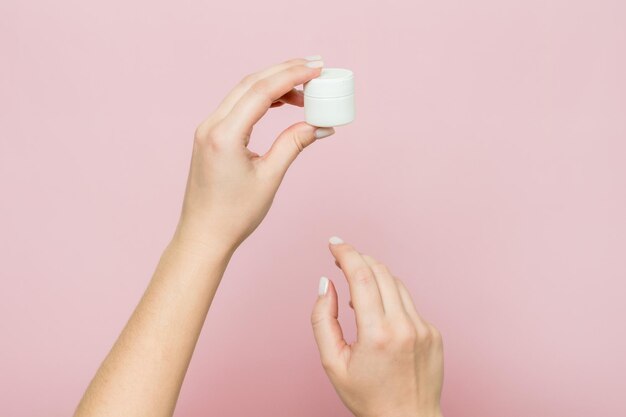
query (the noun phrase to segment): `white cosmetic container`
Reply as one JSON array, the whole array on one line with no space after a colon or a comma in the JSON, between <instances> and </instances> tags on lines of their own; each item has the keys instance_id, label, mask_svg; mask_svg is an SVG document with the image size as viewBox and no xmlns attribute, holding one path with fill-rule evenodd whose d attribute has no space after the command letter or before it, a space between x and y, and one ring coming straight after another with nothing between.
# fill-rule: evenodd
<instances>
[{"instance_id":1,"label":"white cosmetic container","mask_svg":"<svg viewBox=\"0 0 626 417\"><path fill-rule=\"evenodd\" d=\"M319 127L333 127L347 124L353 121L355 117L354 84L354 75L352 71L346 69L336 68L323 68L319 77L312 79L304 84L303 90L304 94L304 100L305 120L308 124Z\"/></svg>"}]
</instances>

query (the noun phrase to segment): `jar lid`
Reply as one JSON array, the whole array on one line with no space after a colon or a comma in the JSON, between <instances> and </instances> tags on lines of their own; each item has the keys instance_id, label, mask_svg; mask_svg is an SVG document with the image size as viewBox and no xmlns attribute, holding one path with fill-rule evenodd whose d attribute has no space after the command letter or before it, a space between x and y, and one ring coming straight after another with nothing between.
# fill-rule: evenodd
<instances>
[{"instance_id":1,"label":"jar lid","mask_svg":"<svg viewBox=\"0 0 626 417\"><path fill-rule=\"evenodd\" d=\"M325 98L334 98L349 95L354 93L354 75L351 70L339 68L323 68L320 75L316 78L312 79L304 84L303 89L305 95L310 97Z\"/></svg>"}]
</instances>

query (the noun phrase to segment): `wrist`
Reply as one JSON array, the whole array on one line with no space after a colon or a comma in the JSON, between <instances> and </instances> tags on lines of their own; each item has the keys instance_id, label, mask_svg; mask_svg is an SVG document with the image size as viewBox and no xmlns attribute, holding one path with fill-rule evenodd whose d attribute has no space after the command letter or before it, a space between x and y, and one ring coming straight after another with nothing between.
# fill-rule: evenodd
<instances>
[{"instance_id":1,"label":"wrist","mask_svg":"<svg viewBox=\"0 0 626 417\"><path fill-rule=\"evenodd\" d=\"M443 417L440 407L437 407L429 411L423 411L417 414L417 416L422 417Z\"/></svg>"},{"instance_id":2,"label":"wrist","mask_svg":"<svg viewBox=\"0 0 626 417\"><path fill-rule=\"evenodd\" d=\"M427 411L422 411L417 414L418 417L443 417L443 415L439 406L436 407Z\"/></svg>"},{"instance_id":3,"label":"wrist","mask_svg":"<svg viewBox=\"0 0 626 417\"><path fill-rule=\"evenodd\" d=\"M425 409L423 408L418 411L412 410L414 411L394 412L383 417L443 417L440 407L437 407L433 409Z\"/></svg>"},{"instance_id":4,"label":"wrist","mask_svg":"<svg viewBox=\"0 0 626 417\"><path fill-rule=\"evenodd\" d=\"M232 256L238 245L226 239L217 231L193 221L181 218L171 239L170 246L179 251L182 251L191 255L203 258L222 259L228 260Z\"/></svg>"}]
</instances>

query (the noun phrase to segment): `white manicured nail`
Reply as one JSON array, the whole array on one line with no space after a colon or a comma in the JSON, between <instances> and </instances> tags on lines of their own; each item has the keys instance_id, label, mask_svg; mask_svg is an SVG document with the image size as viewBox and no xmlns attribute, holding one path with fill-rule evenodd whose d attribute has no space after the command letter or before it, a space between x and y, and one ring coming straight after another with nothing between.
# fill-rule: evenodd
<instances>
[{"instance_id":1,"label":"white manicured nail","mask_svg":"<svg viewBox=\"0 0 626 417\"><path fill-rule=\"evenodd\" d=\"M308 56L304 58L305 60L310 61L317 61L322 59L321 55L311 55L313 56Z\"/></svg>"},{"instance_id":2,"label":"white manicured nail","mask_svg":"<svg viewBox=\"0 0 626 417\"><path fill-rule=\"evenodd\" d=\"M345 242L339 237L335 236L334 236L329 239L329 242L334 245L337 244L341 244Z\"/></svg>"},{"instance_id":3,"label":"white manicured nail","mask_svg":"<svg viewBox=\"0 0 626 417\"><path fill-rule=\"evenodd\" d=\"M313 61L309 61L304 65L310 68L319 68L323 67L324 64L323 61L319 60L315 60Z\"/></svg>"},{"instance_id":4,"label":"white manicured nail","mask_svg":"<svg viewBox=\"0 0 626 417\"><path fill-rule=\"evenodd\" d=\"M317 128L314 133L316 139L319 139L327 137L335 133L335 132L334 128L330 127L324 127L320 128Z\"/></svg>"},{"instance_id":5,"label":"white manicured nail","mask_svg":"<svg viewBox=\"0 0 626 417\"><path fill-rule=\"evenodd\" d=\"M321 297L325 295L327 293L329 285L329 279L323 276L320 279L318 289L318 295Z\"/></svg>"}]
</instances>

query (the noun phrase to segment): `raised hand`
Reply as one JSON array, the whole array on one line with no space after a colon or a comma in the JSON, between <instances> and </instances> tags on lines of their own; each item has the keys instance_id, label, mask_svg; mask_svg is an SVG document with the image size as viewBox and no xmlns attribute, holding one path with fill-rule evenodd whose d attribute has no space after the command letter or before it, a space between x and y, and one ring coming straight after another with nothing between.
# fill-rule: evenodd
<instances>
[{"instance_id":1,"label":"raised hand","mask_svg":"<svg viewBox=\"0 0 626 417\"><path fill-rule=\"evenodd\" d=\"M261 157L247 148L254 126L270 108L286 103L303 107L303 94L294 88L320 75L323 63L317 56L306 59L293 59L246 76L224 99L214 112L196 128L191 165L181 217L176 235L178 239L204 243L208 246L224 245L229 249L234 249L258 226L269 210L275 194L289 166L302 150L316 140L334 133L334 128L319 128L300 122L289 127L279 134L269 151Z\"/></svg>"},{"instance_id":2,"label":"raised hand","mask_svg":"<svg viewBox=\"0 0 626 417\"><path fill-rule=\"evenodd\" d=\"M347 279L350 288L351 304L355 311L357 330L357 341L349 346L344 339L338 319L337 293L331 281L324 277L320 278L319 295L311 317L314 332L324 369L345 405L358 417L428 417L441 416L440 400L443 378L443 346L440 332L418 314L408 291L401 281L393 276L387 267L370 256L361 254L337 237L331 238L330 251Z\"/></svg>"}]
</instances>

